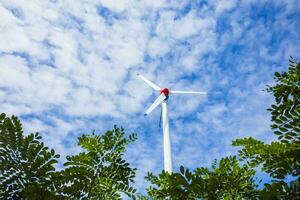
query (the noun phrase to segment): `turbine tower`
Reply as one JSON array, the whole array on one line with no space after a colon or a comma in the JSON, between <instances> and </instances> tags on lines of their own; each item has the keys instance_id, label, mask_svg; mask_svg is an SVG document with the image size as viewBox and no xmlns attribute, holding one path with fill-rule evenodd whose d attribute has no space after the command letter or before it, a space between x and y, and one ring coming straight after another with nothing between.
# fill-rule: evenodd
<instances>
[{"instance_id":1,"label":"turbine tower","mask_svg":"<svg viewBox=\"0 0 300 200\"><path fill-rule=\"evenodd\" d=\"M168 104L169 95L172 94L195 94L206 95L206 92L183 91L181 91L170 90L167 88L162 88L160 87L143 76L139 74L136 75L140 78L145 82L152 88L157 91L161 93L160 94L150 107L145 111L144 115L147 115L151 113L157 106L161 104L162 112L161 114L163 126L163 138L164 158L164 170L167 172L172 173L172 161L171 146L171 142L169 129L168 108Z\"/></svg>"}]
</instances>

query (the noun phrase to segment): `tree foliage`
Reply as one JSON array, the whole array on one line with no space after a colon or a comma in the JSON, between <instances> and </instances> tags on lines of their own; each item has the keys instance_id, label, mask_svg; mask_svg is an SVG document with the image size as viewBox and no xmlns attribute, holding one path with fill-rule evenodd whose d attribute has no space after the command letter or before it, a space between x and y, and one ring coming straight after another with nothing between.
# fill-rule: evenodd
<instances>
[{"instance_id":1,"label":"tree foliage","mask_svg":"<svg viewBox=\"0 0 300 200\"><path fill-rule=\"evenodd\" d=\"M264 189L261 194L266 197L268 196L274 198L294 199L300 196L300 124L300 65L292 57L290 60L288 72L275 73L276 86L268 86L267 91L273 94L275 98L275 103L268 109L271 113L271 119L272 123L271 127L274 131L274 134L278 136L278 141L267 144L261 141L251 138L238 139L232 142L234 146L243 146L239 151L239 155L241 159L246 161L253 167L262 166L262 170L270 175L273 179L271 184L266 184ZM288 177L293 180L289 182Z\"/></svg>"},{"instance_id":2,"label":"tree foliage","mask_svg":"<svg viewBox=\"0 0 300 200\"><path fill-rule=\"evenodd\" d=\"M288 72L281 72L283 73L275 72L274 78L277 84L274 86L268 86L267 89L268 92L273 94L275 98L275 104L272 104L270 108L268 109L271 113L271 121L274 123L270 126L274 130L274 134L278 135L278 140L283 143L299 143L300 125L300 85L300 64L292 58L289 61L289 65Z\"/></svg>"},{"instance_id":3,"label":"tree foliage","mask_svg":"<svg viewBox=\"0 0 300 200\"><path fill-rule=\"evenodd\" d=\"M174 200L187 199L241 199L245 198L250 199L257 195L255 188L256 186L254 177L255 171L246 165L240 166L236 157L229 156L220 160L218 166L214 163L211 167L211 169L203 167L196 169L192 172L182 166L180 168L180 172L170 174L163 171L162 173L156 176L149 172L146 178L155 186L150 186L147 190L150 197L154 199L165 199L167 196Z\"/></svg>"},{"instance_id":4,"label":"tree foliage","mask_svg":"<svg viewBox=\"0 0 300 200\"><path fill-rule=\"evenodd\" d=\"M65 168L59 171L55 171L55 164L59 156L54 150L44 146L41 136L37 133L24 136L21 124L17 117L13 116L10 118L1 113L0 118L0 198L3 199L121 199L122 194L133 197L136 191L131 185L135 176L135 169L130 167L130 165L123 157L127 145L135 141L137 138L136 134L132 134L126 139L124 129L115 127L111 130L103 134L97 135L95 133L82 135L79 139L78 145L85 150L76 155L71 156L67 156L67 162L64 163Z\"/></svg>"},{"instance_id":5,"label":"tree foliage","mask_svg":"<svg viewBox=\"0 0 300 200\"><path fill-rule=\"evenodd\" d=\"M121 199L121 192L131 197L134 195L136 190L130 186L130 182L133 183L136 169L132 169L127 161L123 158L123 154L127 145L135 141L137 137L135 133L126 138L124 136L124 129L114 127L114 129L101 135L97 135L93 134L89 135L82 135L79 139L78 145L87 151L85 151L73 156L68 156L65 164L66 168L60 173L62 182L60 188L62 188L61 192L72 199Z\"/></svg>"},{"instance_id":6,"label":"tree foliage","mask_svg":"<svg viewBox=\"0 0 300 200\"><path fill-rule=\"evenodd\" d=\"M40 141L42 137L37 133L32 133L26 136L23 133L21 124L17 117L13 116L9 119L5 114L1 114L0 117L0 192L0 199L18 199L23 198L36 199L40 199L40 195L47 196L50 200L54 193L54 187L52 183L52 178L55 171L54 165L59 157L54 150L44 146L44 143Z\"/></svg>"}]
</instances>

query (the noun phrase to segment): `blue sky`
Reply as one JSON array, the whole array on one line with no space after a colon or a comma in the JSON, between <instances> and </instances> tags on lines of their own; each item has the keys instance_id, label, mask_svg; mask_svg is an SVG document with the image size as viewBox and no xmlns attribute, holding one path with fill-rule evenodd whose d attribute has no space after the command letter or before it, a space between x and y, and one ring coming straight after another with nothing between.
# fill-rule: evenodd
<instances>
[{"instance_id":1,"label":"blue sky","mask_svg":"<svg viewBox=\"0 0 300 200\"><path fill-rule=\"evenodd\" d=\"M235 154L238 149L231 147L231 142L234 138L252 136L267 142L274 139L269 129L270 117L266 109L272 102L272 96L263 91L265 85L273 83L273 72L286 70L289 55L299 59L300 45L300 5L296 0L260 1L253 0L239 1L232 0L206 1L133 1L129 0L119 1L108 0L100 1L33 1L27 2L21 1L1 0L0 6L0 112L21 117L26 132L39 132L43 135L45 143L62 155L62 162L66 154L74 154L80 151L76 144L77 137L83 133L89 133L93 130L103 132L112 128L114 124L124 127L128 133L135 132L139 135L138 141L129 147L126 156L138 170L136 181L138 187L142 190L146 184L143 178L147 171L159 172L163 169L162 130L158 127L160 110L156 109L152 114L144 118L143 113L158 95L134 75L140 73L160 85L175 89L208 91L207 97L191 96L173 96L169 98L170 112L170 122L173 156L173 164L175 171L182 165L191 168L210 165L214 159Z\"/></svg>"}]
</instances>

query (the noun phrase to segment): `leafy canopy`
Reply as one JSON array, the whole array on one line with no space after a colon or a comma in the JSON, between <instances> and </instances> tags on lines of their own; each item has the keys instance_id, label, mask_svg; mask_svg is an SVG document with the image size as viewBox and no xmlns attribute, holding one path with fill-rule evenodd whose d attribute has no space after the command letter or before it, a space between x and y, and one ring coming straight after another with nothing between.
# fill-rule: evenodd
<instances>
[{"instance_id":1,"label":"leafy canopy","mask_svg":"<svg viewBox=\"0 0 300 200\"><path fill-rule=\"evenodd\" d=\"M18 199L22 198L39 199L38 195L48 196L49 198L54 195L54 185L52 184L52 180L55 169L54 165L59 157L52 148L50 151L49 148L44 146L44 143L40 141L42 137L37 133L32 133L27 136L24 136L21 124L17 117L8 118L5 114L1 114L0 117L0 192L0 199Z\"/></svg>"},{"instance_id":2,"label":"leafy canopy","mask_svg":"<svg viewBox=\"0 0 300 200\"><path fill-rule=\"evenodd\" d=\"M150 197L154 199L164 199L168 197L175 200L186 199L239 199L252 197L256 195L255 186L256 188L254 177L255 171L250 169L247 165L240 166L236 157L229 156L220 160L218 167L215 162L211 167L211 169L204 167L198 168L191 172L182 166L180 168L180 173L174 173L170 174L164 171L157 176L156 176L151 173L145 178L150 181L154 186L150 186L147 190Z\"/></svg>"},{"instance_id":3,"label":"leafy canopy","mask_svg":"<svg viewBox=\"0 0 300 200\"><path fill-rule=\"evenodd\" d=\"M121 192L131 197L133 196L136 190L129 184L134 182L135 172L136 169L132 169L127 161L123 158L123 154L127 145L133 142L137 139L136 134L131 134L128 139L124 137L125 133L123 128L118 128L115 126L113 130L109 131L102 135L95 135L94 133L90 135L82 135L79 139L78 145L87 151L82 152L77 155L67 157L67 162L64 164L66 168L60 172L62 182L61 186L63 194L68 194L68 198L77 199L81 198L90 199L121 199Z\"/></svg>"},{"instance_id":4,"label":"leafy canopy","mask_svg":"<svg viewBox=\"0 0 300 200\"><path fill-rule=\"evenodd\" d=\"M21 124L17 117L13 116L10 118L4 114L0 114L0 198L3 199L121 199L121 195L124 194L130 197L134 197L136 191L131 185L134 181L135 173L136 169L130 167L130 165L123 157L127 145L135 141L137 138L136 134L131 134L127 139L123 128L113 127L115 128L103 134L97 135L95 133L82 135L79 139L78 144L84 150L78 154L71 156L67 156L67 162L64 163L65 169L56 172L54 165L59 157L54 150L44 146L41 136L37 133L24 136Z\"/></svg>"},{"instance_id":5,"label":"leafy canopy","mask_svg":"<svg viewBox=\"0 0 300 200\"><path fill-rule=\"evenodd\" d=\"M239 151L239 155L241 159L248 162L250 166L254 167L261 166L263 171L268 173L273 179L271 184L266 184L262 194L263 195L270 198L284 198L289 199L300 195L300 142L300 65L292 57L289 61L289 65L288 72L275 73L276 86L267 86L267 91L273 94L275 98L275 103L268 109L271 113L271 119L272 123L271 127L274 131L274 134L278 136L278 141L267 144L261 141L251 138L238 139L233 141L233 145L243 147ZM288 177L292 177L293 180L288 183Z\"/></svg>"}]
</instances>

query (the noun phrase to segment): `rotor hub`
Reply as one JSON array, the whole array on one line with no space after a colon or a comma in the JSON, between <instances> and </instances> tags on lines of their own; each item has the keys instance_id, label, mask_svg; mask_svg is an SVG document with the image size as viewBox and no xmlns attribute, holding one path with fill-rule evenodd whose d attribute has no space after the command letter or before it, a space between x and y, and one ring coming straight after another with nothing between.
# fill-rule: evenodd
<instances>
[{"instance_id":1,"label":"rotor hub","mask_svg":"<svg viewBox=\"0 0 300 200\"><path fill-rule=\"evenodd\" d=\"M169 94L169 89L168 88L164 88L160 90L161 95L163 93L167 98Z\"/></svg>"}]
</instances>

